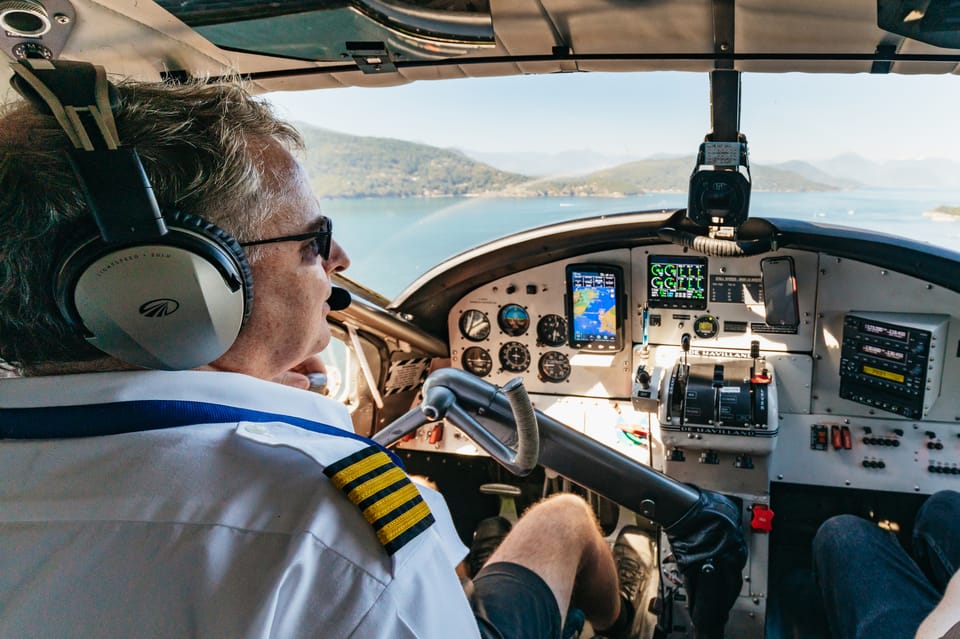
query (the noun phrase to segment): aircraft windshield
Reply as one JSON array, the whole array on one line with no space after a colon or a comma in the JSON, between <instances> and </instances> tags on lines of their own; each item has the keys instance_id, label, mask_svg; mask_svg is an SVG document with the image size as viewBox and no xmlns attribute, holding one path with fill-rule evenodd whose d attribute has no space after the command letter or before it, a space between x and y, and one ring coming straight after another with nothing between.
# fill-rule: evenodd
<instances>
[{"instance_id":1,"label":"aircraft windshield","mask_svg":"<svg viewBox=\"0 0 960 639\"><path fill-rule=\"evenodd\" d=\"M285 117L298 122L307 140L306 164L325 212L336 220L337 238L354 259L348 276L390 298L444 259L504 235L564 220L619 213L684 207L696 150L710 128L708 76L677 73L615 74L596 73L423 82L377 90L358 88L267 95ZM879 231L956 250L960 245L960 132L953 122L952 106L960 102L960 83L948 76L749 74L743 75L741 131L748 137L753 185L751 217L787 218Z\"/></svg>"}]
</instances>

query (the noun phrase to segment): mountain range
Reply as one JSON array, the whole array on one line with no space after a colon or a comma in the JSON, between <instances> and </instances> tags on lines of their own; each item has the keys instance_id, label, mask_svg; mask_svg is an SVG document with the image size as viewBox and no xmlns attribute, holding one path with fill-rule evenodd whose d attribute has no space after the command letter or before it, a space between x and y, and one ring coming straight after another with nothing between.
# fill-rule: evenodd
<instances>
[{"instance_id":1,"label":"mountain range","mask_svg":"<svg viewBox=\"0 0 960 639\"><path fill-rule=\"evenodd\" d=\"M299 123L306 143L305 161L315 192L322 197L428 197L473 196L531 197L546 196L627 196L660 191L686 192L694 157L662 156L629 162L627 156L608 156L592 152L571 152L560 154L510 153L493 154L447 149L394 139L350 135ZM897 186L903 188L947 188L960 186L960 165L947 160L878 163L851 154L814 164L797 161L751 166L753 187L757 191L826 191L871 186Z\"/></svg>"}]
</instances>

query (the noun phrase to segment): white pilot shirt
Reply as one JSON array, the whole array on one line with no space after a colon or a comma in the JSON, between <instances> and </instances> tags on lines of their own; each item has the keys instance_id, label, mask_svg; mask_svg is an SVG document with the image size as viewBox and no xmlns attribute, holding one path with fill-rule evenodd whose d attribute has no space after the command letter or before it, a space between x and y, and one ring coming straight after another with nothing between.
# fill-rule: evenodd
<instances>
[{"instance_id":1,"label":"white pilot shirt","mask_svg":"<svg viewBox=\"0 0 960 639\"><path fill-rule=\"evenodd\" d=\"M231 373L141 371L0 380L0 543L0 638L174 637L376 639L479 637L476 622L453 568L466 553L439 493L419 487L435 521L422 520L391 554L359 508L322 472L343 457L365 454L371 443L355 436L345 407L312 393ZM304 430L305 420L327 424L327 433ZM89 428L120 433L101 436L73 437ZM48 439L19 439L25 431L43 429Z\"/></svg>"}]
</instances>

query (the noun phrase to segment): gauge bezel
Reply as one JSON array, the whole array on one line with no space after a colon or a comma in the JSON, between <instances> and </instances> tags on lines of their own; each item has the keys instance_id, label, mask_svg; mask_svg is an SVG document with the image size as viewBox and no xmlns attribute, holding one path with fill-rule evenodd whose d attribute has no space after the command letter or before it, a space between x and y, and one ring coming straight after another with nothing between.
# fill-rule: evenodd
<instances>
[{"instance_id":1,"label":"gauge bezel","mask_svg":"<svg viewBox=\"0 0 960 639\"><path fill-rule=\"evenodd\" d=\"M510 337L518 337L527 333L530 327L531 319L529 311L522 305L515 303L504 304L498 311L497 316L497 324L501 332ZM518 309L524 314L523 327L506 325L504 315L509 311L507 310Z\"/></svg>"},{"instance_id":2,"label":"gauge bezel","mask_svg":"<svg viewBox=\"0 0 960 639\"><path fill-rule=\"evenodd\" d=\"M542 354L538 360L538 371L540 380L549 383L561 383L569 379L572 369L569 358L565 353L553 350ZM566 374L562 377L556 377L547 374L544 368L544 361L549 358L552 359L562 359L566 364Z\"/></svg>"},{"instance_id":3,"label":"gauge bezel","mask_svg":"<svg viewBox=\"0 0 960 639\"><path fill-rule=\"evenodd\" d=\"M567 326L566 319L561 315L553 313L542 316L538 321L536 327L537 343L550 347L556 347L563 346L567 341ZM559 331L560 339L559 341L548 340L543 337L543 326L546 321L557 322L555 329Z\"/></svg>"},{"instance_id":4,"label":"gauge bezel","mask_svg":"<svg viewBox=\"0 0 960 639\"><path fill-rule=\"evenodd\" d=\"M461 315L458 321L458 326L461 336L466 339L473 342L481 342L489 338L492 328L492 323L487 313L480 310L471 308L464 311ZM482 336L475 336L470 334L464 324L466 318L477 314L481 315L486 324L486 327Z\"/></svg>"},{"instance_id":5,"label":"gauge bezel","mask_svg":"<svg viewBox=\"0 0 960 639\"><path fill-rule=\"evenodd\" d=\"M487 349L479 346L471 346L464 350L461 356L461 365L464 370L478 377L487 377L492 373L494 365L492 356ZM474 356L467 356L471 353L481 353L481 359L485 358L485 364L490 365L484 374L474 370L473 366L468 364L468 361L473 359Z\"/></svg>"},{"instance_id":6,"label":"gauge bezel","mask_svg":"<svg viewBox=\"0 0 960 639\"><path fill-rule=\"evenodd\" d=\"M510 341L503 344L499 349L498 356L502 370L514 373L521 373L528 370L532 362L532 357L529 350L526 345L518 341ZM524 362L522 366L512 363L506 356L508 350L520 350L524 355Z\"/></svg>"},{"instance_id":7,"label":"gauge bezel","mask_svg":"<svg viewBox=\"0 0 960 639\"><path fill-rule=\"evenodd\" d=\"M720 331L720 323L716 316L709 314L705 314L696 317L693 323L693 329L696 336L702 339L711 339L717 336ZM701 323L711 323L712 329L708 331L701 330Z\"/></svg>"}]
</instances>

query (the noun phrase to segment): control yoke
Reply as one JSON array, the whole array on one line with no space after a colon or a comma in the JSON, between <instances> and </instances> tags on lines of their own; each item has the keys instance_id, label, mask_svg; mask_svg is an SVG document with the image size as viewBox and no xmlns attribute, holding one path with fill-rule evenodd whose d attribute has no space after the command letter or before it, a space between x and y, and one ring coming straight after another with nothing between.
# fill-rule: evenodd
<instances>
[{"instance_id":1,"label":"control yoke","mask_svg":"<svg viewBox=\"0 0 960 639\"><path fill-rule=\"evenodd\" d=\"M685 580L693 622L699 639L721 637L731 607L739 593L747 552L740 524L739 507L727 497L681 483L617 452L532 408L520 378L515 378L500 389L462 370L447 368L433 372L423 385L423 402L376 434L374 441L387 447L425 423L445 419L464 432L503 466L518 475L526 475L539 463L663 526Z\"/></svg>"},{"instance_id":2,"label":"control yoke","mask_svg":"<svg viewBox=\"0 0 960 639\"><path fill-rule=\"evenodd\" d=\"M519 476L526 476L535 468L539 460L540 444L536 415L520 377L514 378L502 387L498 388L462 371L455 369L442 369L430 375L423 385L423 400L420 406L412 409L375 435L374 440L384 446L390 445L424 424L445 419L461 430L509 471ZM471 415L462 405L474 408L479 416L496 406L496 413L507 423L517 425L509 444L495 436Z\"/></svg>"}]
</instances>

